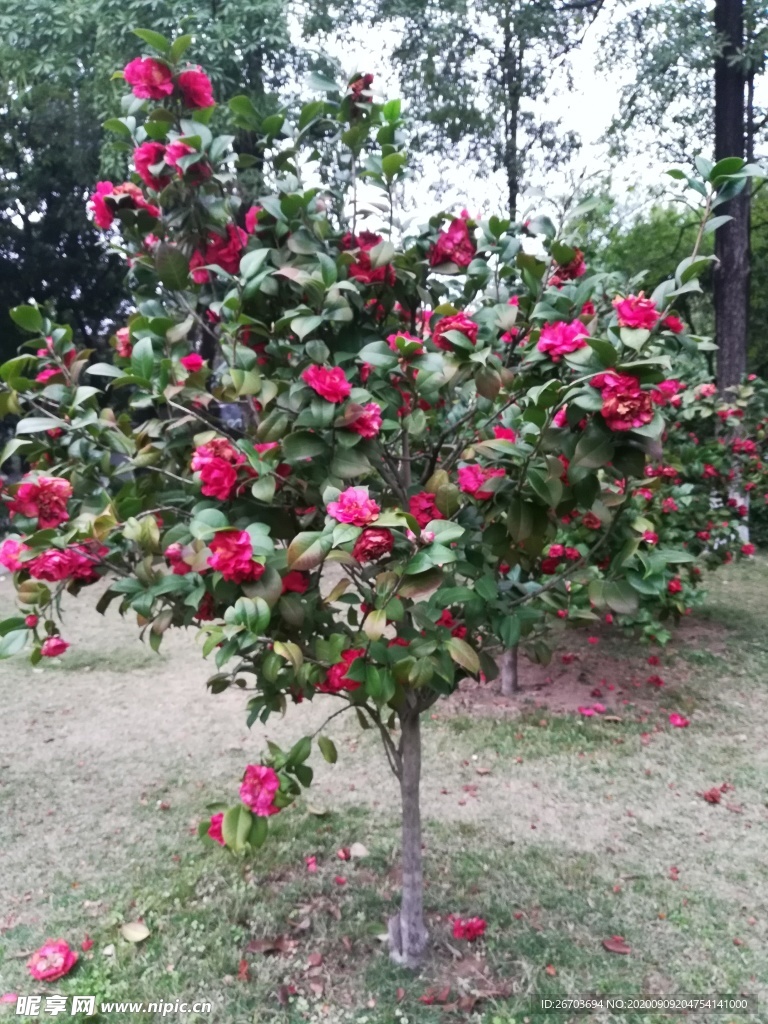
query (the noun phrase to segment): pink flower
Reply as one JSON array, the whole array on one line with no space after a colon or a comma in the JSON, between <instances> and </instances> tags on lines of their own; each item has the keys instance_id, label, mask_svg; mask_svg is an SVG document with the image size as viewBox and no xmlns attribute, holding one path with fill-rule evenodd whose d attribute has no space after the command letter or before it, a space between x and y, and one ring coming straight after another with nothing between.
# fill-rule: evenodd
<instances>
[{"instance_id":1,"label":"pink flower","mask_svg":"<svg viewBox=\"0 0 768 1024\"><path fill-rule=\"evenodd\" d=\"M35 614L31 614L26 616L24 621L27 628L33 629L37 626L39 621L39 617Z\"/></svg>"},{"instance_id":2,"label":"pink flower","mask_svg":"<svg viewBox=\"0 0 768 1024\"><path fill-rule=\"evenodd\" d=\"M673 498L668 497L663 499L662 504L662 512L667 514L679 511L679 507Z\"/></svg>"},{"instance_id":3,"label":"pink flower","mask_svg":"<svg viewBox=\"0 0 768 1024\"><path fill-rule=\"evenodd\" d=\"M245 216L245 230L250 236L254 233L258 224L258 216L262 211L262 206L254 205L249 208Z\"/></svg>"},{"instance_id":4,"label":"pink flower","mask_svg":"<svg viewBox=\"0 0 768 1024\"><path fill-rule=\"evenodd\" d=\"M642 536L642 540L650 545L654 545L658 543L659 538L658 534L650 530L645 530Z\"/></svg>"},{"instance_id":5,"label":"pink flower","mask_svg":"<svg viewBox=\"0 0 768 1024\"><path fill-rule=\"evenodd\" d=\"M43 643L41 647L41 653L43 657L57 657L64 654L70 645L59 636L55 635L47 638Z\"/></svg>"},{"instance_id":6,"label":"pink flower","mask_svg":"<svg viewBox=\"0 0 768 1024\"><path fill-rule=\"evenodd\" d=\"M500 478L505 476L505 471L500 468L483 468L476 464L459 468L458 473L459 487L462 492L469 494L478 500L487 500L493 497L495 491L484 487L485 483L492 478Z\"/></svg>"},{"instance_id":7,"label":"pink flower","mask_svg":"<svg viewBox=\"0 0 768 1024\"><path fill-rule=\"evenodd\" d=\"M713 383L705 383L700 385L696 391L697 396L702 398L707 397L711 397L717 393L717 386Z\"/></svg>"},{"instance_id":8,"label":"pink flower","mask_svg":"<svg viewBox=\"0 0 768 1024\"><path fill-rule=\"evenodd\" d=\"M596 703L592 705L592 710L597 713L601 714L605 713L606 707L600 703Z\"/></svg>"},{"instance_id":9,"label":"pink flower","mask_svg":"<svg viewBox=\"0 0 768 1024\"><path fill-rule=\"evenodd\" d=\"M393 549L394 539L391 531L387 529L375 528L368 528L361 533L354 546L352 554L359 563L371 562L390 553Z\"/></svg>"},{"instance_id":10,"label":"pink flower","mask_svg":"<svg viewBox=\"0 0 768 1024\"><path fill-rule=\"evenodd\" d=\"M453 919L453 937L457 939L461 939L469 941L474 941L484 935L487 927L487 922L483 919L479 917L474 917L466 919L457 917Z\"/></svg>"},{"instance_id":11,"label":"pink flower","mask_svg":"<svg viewBox=\"0 0 768 1024\"><path fill-rule=\"evenodd\" d=\"M347 379L341 367L335 367L330 369L313 364L302 373L301 377L315 392L328 401L335 403L339 403L349 396L351 389L351 385Z\"/></svg>"},{"instance_id":12,"label":"pink flower","mask_svg":"<svg viewBox=\"0 0 768 1024\"><path fill-rule=\"evenodd\" d=\"M417 521L420 527L425 527L432 519L443 519L444 517L435 504L436 495L429 492L420 492L409 499L409 512Z\"/></svg>"},{"instance_id":13,"label":"pink flower","mask_svg":"<svg viewBox=\"0 0 768 1024\"><path fill-rule=\"evenodd\" d=\"M592 378L591 385L601 390L603 403L601 413L610 429L615 430L629 430L640 427L650 422L653 417L652 401L650 393L642 390L636 377L628 375L611 372L599 374Z\"/></svg>"},{"instance_id":14,"label":"pink flower","mask_svg":"<svg viewBox=\"0 0 768 1024\"><path fill-rule=\"evenodd\" d=\"M144 210L153 217L159 217L160 211L156 206L149 204L138 186L131 182L127 182L114 187L110 181L97 182L96 192L89 198L88 207L93 214L95 224L104 230L108 229L112 225L117 210Z\"/></svg>"},{"instance_id":15,"label":"pink flower","mask_svg":"<svg viewBox=\"0 0 768 1024\"><path fill-rule=\"evenodd\" d=\"M517 438L516 432L511 428L504 426L494 426L494 437L497 439L505 439L514 442Z\"/></svg>"},{"instance_id":16,"label":"pink flower","mask_svg":"<svg viewBox=\"0 0 768 1024\"><path fill-rule=\"evenodd\" d=\"M459 267L468 267L475 255L475 245L470 235L466 216L453 219L447 229L439 234L437 240L430 250L428 256L430 266L436 266L450 262Z\"/></svg>"},{"instance_id":17,"label":"pink flower","mask_svg":"<svg viewBox=\"0 0 768 1024\"><path fill-rule=\"evenodd\" d=\"M756 549L754 543L746 543L741 546L740 551L742 555L746 557L750 557L754 555Z\"/></svg>"},{"instance_id":18,"label":"pink flower","mask_svg":"<svg viewBox=\"0 0 768 1024\"><path fill-rule=\"evenodd\" d=\"M153 58L136 58L124 67L124 74L125 80L132 89L135 96L142 99L149 99L160 100L169 95L173 92L173 83L171 70L167 65Z\"/></svg>"},{"instance_id":19,"label":"pink flower","mask_svg":"<svg viewBox=\"0 0 768 1024\"><path fill-rule=\"evenodd\" d=\"M472 345L476 345L478 330L478 325L462 312L451 316L443 317L438 323L432 334L432 340L437 347L448 352L454 351L454 344L445 335L452 331L456 331L464 335Z\"/></svg>"},{"instance_id":20,"label":"pink flower","mask_svg":"<svg viewBox=\"0 0 768 1024\"><path fill-rule=\"evenodd\" d=\"M326 674L324 681L316 686L317 692L337 694L343 690L354 691L360 687L360 682L347 678L347 673L355 660L365 656L365 648L359 649L349 649L341 653L342 661L330 667Z\"/></svg>"},{"instance_id":21,"label":"pink flower","mask_svg":"<svg viewBox=\"0 0 768 1024\"><path fill-rule=\"evenodd\" d=\"M594 716L595 712L592 707L583 706L579 706L577 710L584 717L590 717Z\"/></svg>"},{"instance_id":22,"label":"pink flower","mask_svg":"<svg viewBox=\"0 0 768 1024\"><path fill-rule=\"evenodd\" d=\"M7 1004L12 1004L16 1003L19 997L17 993L11 992L7 992L0 995L0 1005Z\"/></svg>"},{"instance_id":23,"label":"pink flower","mask_svg":"<svg viewBox=\"0 0 768 1024\"><path fill-rule=\"evenodd\" d=\"M647 684L655 687L660 688L664 686L664 680L658 675L652 675L647 678Z\"/></svg>"},{"instance_id":24,"label":"pink flower","mask_svg":"<svg viewBox=\"0 0 768 1024\"><path fill-rule=\"evenodd\" d=\"M208 543L211 554L208 559L208 565L216 571L220 571L224 579L236 583L248 582L257 580L264 574L264 565L253 561L253 551L251 539L247 532L230 528L218 531Z\"/></svg>"},{"instance_id":25,"label":"pink flower","mask_svg":"<svg viewBox=\"0 0 768 1024\"><path fill-rule=\"evenodd\" d=\"M329 502L327 508L330 516L340 522L358 526L365 526L377 519L380 512L380 506L369 496L367 487L350 487L340 494L338 500Z\"/></svg>"},{"instance_id":26,"label":"pink flower","mask_svg":"<svg viewBox=\"0 0 768 1024\"><path fill-rule=\"evenodd\" d=\"M38 518L38 529L55 528L70 518L67 509L67 501L72 495L72 485L64 478L39 476L36 480L21 482L9 506L10 515L18 514L30 518Z\"/></svg>"},{"instance_id":27,"label":"pink flower","mask_svg":"<svg viewBox=\"0 0 768 1024\"><path fill-rule=\"evenodd\" d=\"M581 321L577 320L570 323L560 321L543 326L536 348L541 352L550 356L553 362L559 362L565 355L586 347L588 336Z\"/></svg>"},{"instance_id":28,"label":"pink flower","mask_svg":"<svg viewBox=\"0 0 768 1024\"><path fill-rule=\"evenodd\" d=\"M280 786L280 779L271 767L260 765L247 765L239 793L240 799L255 815L262 817L267 817L278 813L280 809L274 805L274 798Z\"/></svg>"},{"instance_id":29,"label":"pink flower","mask_svg":"<svg viewBox=\"0 0 768 1024\"><path fill-rule=\"evenodd\" d=\"M191 373L197 372L203 367L204 361L200 355L196 353L191 353L179 359L182 366Z\"/></svg>"},{"instance_id":30,"label":"pink flower","mask_svg":"<svg viewBox=\"0 0 768 1024\"><path fill-rule=\"evenodd\" d=\"M599 642L599 638L594 636L591 636L587 638L587 642L591 645L597 645Z\"/></svg>"},{"instance_id":31,"label":"pink flower","mask_svg":"<svg viewBox=\"0 0 768 1024\"><path fill-rule=\"evenodd\" d=\"M130 358L133 346L130 340L130 333L128 327L121 327L115 333L116 343L115 350L116 354L122 358Z\"/></svg>"},{"instance_id":32,"label":"pink flower","mask_svg":"<svg viewBox=\"0 0 768 1024\"><path fill-rule=\"evenodd\" d=\"M305 862L308 873L316 873L318 869L317 862L317 858L314 854L309 856L305 857Z\"/></svg>"},{"instance_id":33,"label":"pink flower","mask_svg":"<svg viewBox=\"0 0 768 1024\"><path fill-rule=\"evenodd\" d=\"M682 715L677 713L671 713L669 716L669 724L676 728L684 728L689 726L690 721Z\"/></svg>"},{"instance_id":34,"label":"pink flower","mask_svg":"<svg viewBox=\"0 0 768 1024\"><path fill-rule=\"evenodd\" d=\"M19 556L23 553L30 550L28 546L12 538L7 538L0 546L0 565L2 565L11 572L16 572L23 568L24 563L20 560Z\"/></svg>"},{"instance_id":35,"label":"pink flower","mask_svg":"<svg viewBox=\"0 0 768 1024\"><path fill-rule=\"evenodd\" d=\"M184 550L179 543L173 543L166 548L164 552L164 556L171 566L172 573L176 575L186 575L193 571L192 566L184 560Z\"/></svg>"},{"instance_id":36,"label":"pink flower","mask_svg":"<svg viewBox=\"0 0 768 1024\"><path fill-rule=\"evenodd\" d=\"M87 952L94 947L94 940L86 933L85 937L81 943L81 947L82 951Z\"/></svg>"},{"instance_id":37,"label":"pink flower","mask_svg":"<svg viewBox=\"0 0 768 1024\"><path fill-rule=\"evenodd\" d=\"M199 66L194 70L188 70L181 73L178 78L178 85L181 92L184 105L191 109L203 109L214 105L215 101L213 95L211 81Z\"/></svg>"},{"instance_id":38,"label":"pink flower","mask_svg":"<svg viewBox=\"0 0 768 1024\"><path fill-rule=\"evenodd\" d=\"M666 405L668 402L674 405L680 402L678 398L676 403L676 397L679 392L685 388L685 384L673 379L661 381L651 393L654 402L659 405Z\"/></svg>"},{"instance_id":39,"label":"pink flower","mask_svg":"<svg viewBox=\"0 0 768 1024\"><path fill-rule=\"evenodd\" d=\"M351 431L360 435L365 438L371 438L377 436L380 431L382 424L381 408L376 402L371 402L361 407L360 413L353 419L344 424Z\"/></svg>"},{"instance_id":40,"label":"pink flower","mask_svg":"<svg viewBox=\"0 0 768 1024\"><path fill-rule=\"evenodd\" d=\"M171 180L168 175L157 174L150 169L164 162L165 148L163 144L155 141L146 141L135 150L133 159L135 168L140 177L145 184L156 191L161 191Z\"/></svg>"},{"instance_id":41,"label":"pink flower","mask_svg":"<svg viewBox=\"0 0 768 1024\"><path fill-rule=\"evenodd\" d=\"M206 834L219 845L224 846L225 842L223 837L222 826L224 814L222 812L211 815L209 827Z\"/></svg>"},{"instance_id":42,"label":"pink flower","mask_svg":"<svg viewBox=\"0 0 768 1024\"><path fill-rule=\"evenodd\" d=\"M635 329L653 330L659 320L660 314L652 300L644 297L644 293L640 292L637 296L631 295L624 298L617 296L613 301L613 305L617 312L620 326Z\"/></svg>"}]
</instances>

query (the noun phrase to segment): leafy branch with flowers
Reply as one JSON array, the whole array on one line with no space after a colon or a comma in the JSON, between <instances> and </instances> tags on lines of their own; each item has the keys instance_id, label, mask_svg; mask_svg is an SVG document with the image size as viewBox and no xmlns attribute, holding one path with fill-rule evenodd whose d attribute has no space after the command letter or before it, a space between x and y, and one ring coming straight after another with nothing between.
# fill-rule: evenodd
<instances>
[{"instance_id":1,"label":"leafy branch with flowers","mask_svg":"<svg viewBox=\"0 0 768 1024\"><path fill-rule=\"evenodd\" d=\"M687 487L687 465L666 461L664 444L707 408L671 372L682 352L693 366L708 343L689 334L673 312L675 298L691 290L709 260L691 258L652 296L616 293L610 277L590 270L569 238L573 218L558 227L546 216L523 221L439 214L417 230L400 230L399 196L410 175L399 101L378 102L370 75L356 76L342 88L325 81L295 121L280 113L263 119L242 95L228 103L234 126L255 139L249 155L234 152L235 134L213 134L220 117L206 73L184 57L189 41L140 30L149 53L127 64L121 116L106 123L134 164L130 181L99 183L89 203L95 222L125 257L135 310L113 339L113 359L102 362L32 304L11 311L32 340L0 369L2 412L19 418L5 456L22 455L31 469L4 494L14 531L0 546L0 563L14 575L20 611L0 626L0 655L31 649L32 662L66 653L57 617L61 595L106 579L100 611L116 600L156 651L169 628L194 628L217 669L207 683L214 694L235 686L247 691L249 725L306 700L334 698L329 717L348 711L378 732L402 796L402 904L389 929L392 958L415 967L426 949L419 793L421 759L420 716L468 675L492 679L522 642L539 661L549 657L547 635L555 627L589 621L607 609L634 622L642 605L672 594L679 566L721 556L711 536L698 548L664 509L667 464L676 466L675 487ZM328 736L306 736L286 752L275 745L244 771L237 804L218 806L200 828L204 839L239 854L258 849L268 836L268 822L312 784L312 742L331 763L338 755ZM744 184L743 165L716 165L695 187L706 195L703 229L717 203ZM247 195L248 170L256 160L266 184L258 196ZM663 532L649 510L660 497ZM764 484L745 447L737 453Z\"/></svg>"}]
</instances>

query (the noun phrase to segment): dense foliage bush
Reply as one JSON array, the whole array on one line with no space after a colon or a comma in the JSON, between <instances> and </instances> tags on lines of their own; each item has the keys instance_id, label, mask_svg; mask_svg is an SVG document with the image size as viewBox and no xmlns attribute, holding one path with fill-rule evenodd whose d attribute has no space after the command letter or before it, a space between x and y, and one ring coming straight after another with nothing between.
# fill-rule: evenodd
<instances>
[{"instance_id":1,"label":"dense foliage bush","mask_svg":"<svg viewBox=\"0 0 768 1024\"><path fill-rule=\"evenodd\" d=\"M710 262L694 253L652 296L615 294L611 276L591 272L567 240L569 227L541 217L522 223L440 214L415 232L400 228L400 193L409 174L399 102L378 103L370 76L356 76L344 89L315 78L323 97L308 103L294 125L278 114L262 120L243 96L229 102L235 123L252 131L253 150L246 159L232 152L232 135L214 136L208 127L214 100L206 73L184 60L185 43L142 32L153 53L127 64L123 116L106 124L133 153L132 181L98 184L89 207L128 261L135 311L113 339L114 362L94 364L68 328L51 323L35 305L17 307L11 315L34 339L1 369L3 411L20 417L8 453L23 454L31 471L4 495L15 532L0 546L0 562L14 574L21 614L3 623L0 654L11 655L30 645L33 662L67 651L57 623L60 596L107 578L99 609L116 599L155 650L170 627L194 627L217 669L208 682L214 694L234 685L248 692L249 724L323 694L379 733L403 797L403 905L391 924L392 953L406 964L417 964L424 947L419 809L419 716L467 674L495 677L498 652L526 640L533 656L546 661L548 625L612 614L643 619L646 609L682 611L696 560L721 561L725 527L713 526L708 539L692 537L691 522L709 520L712 484L686 449L685 433L711 409L700 385L683 388L674 359L695 366L706 341L690 336L670 310ZM260 763L246 766L238 804L216 810L202 834L238 853L260 846L270 819L311 784L311 736L285 751L272 744ZM702 232L717 204L742 187L741 161L724 161L692 184L706 199ZM752 455L714 434L702 448L724 482L731 464L746 487ZM250 201L240 194L238 174L257 160L271 189ZM337 759L331 740L319 737L325 759ZM662 451L664 431L680 445L669 455Z\"/></svg>"}]
</instances>

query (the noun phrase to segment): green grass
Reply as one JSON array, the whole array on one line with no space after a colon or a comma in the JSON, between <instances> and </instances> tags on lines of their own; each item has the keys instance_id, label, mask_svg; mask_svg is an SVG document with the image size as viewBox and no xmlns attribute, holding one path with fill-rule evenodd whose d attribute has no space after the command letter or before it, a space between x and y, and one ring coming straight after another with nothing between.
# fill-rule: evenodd
<instances>
[{"instance_id":1,"label":"green grass","mask_svg":"<svg viewBox=\"0 0 768 1024\"><path fill-rule=\"evenodd\" d=\"M250 862L200 846L188 829L207 797L185 782L183 771L159 780L148 806L126 809L126 822L135 831L151 825L155 798L165 784L176 791L160 840L118 875L51 879L40 919L0 930L0 991L34 992L18 954L33 949L47 936L65 936L75 946L87 931L95 942L71 976L49 988L63 994L92 994L101 1000L212 1001L212 1015L168 1014L163 1020L231 1024L451 1024L562 1024L578 1022L652 1024L687 1019L653 1014L544 1015L531 1009L532 997L757 993L768 1006L765 953L768 942L768 819L764 810L768 785L768 641L763 627L766 563L734 567L711 581L711 595L689 640L684 630L663 654L664 692L653 694L654 709L623 705L618 723L535 710L512 720L442 717L425 728L425 793L429 809L425 826L426 899L432 943L424 969L414 976L392 965L379 938L397 904L399 841L395 809L371 807L371 793L356 774L373 751L363 742L343 769L358 786L360 804L318 818L301 805L272 820L270 841ZM486 917L489 931L475 947L453 939L448 916ZM120 924L140 918L150 927L150 938L136 947L120 937ZM699 1013L691 1021L734 1024L764 1020L765 1015ZM737 787L716 808L704 803L698 792L727 780ZM452 1011L420 1002L424 993L449 986ZM683 711L693 719L689 730L671 730L660 708ZM249 952L249 943L282 937L290 941L280 953ZM370 856L344 863L335 851L354 842L364 842ZM601 942L622 935L633 951L628 957L607 952ZM303 859L316 854L320 870L308 874ZM475 992L486 994L470 1009L457 1008ZM479 794L466 799L461 785L470 781ZM83 858L87 862L92 836L82 835ZM442 787L451 790L441 804L434 795ZM477 764L491 768L488 777L475 774ZM244 960L249 980L237 977Z\"/></svg>"}]
</instances>

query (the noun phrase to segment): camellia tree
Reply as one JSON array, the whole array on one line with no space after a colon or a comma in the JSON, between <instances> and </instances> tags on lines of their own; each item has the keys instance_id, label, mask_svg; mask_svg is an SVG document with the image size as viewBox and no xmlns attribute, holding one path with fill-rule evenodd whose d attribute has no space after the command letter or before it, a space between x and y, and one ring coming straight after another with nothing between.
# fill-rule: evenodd
<instances>
[{"instance_id":1,"label":"camellia tree","mask_svg":"<svg viewBox=\"0 0 768 1024\"><path fill-rule=\"evenodd\" d=\"M13 309L13 320L32 337L23 352L0 368L7 408L20 418L7 454L23 454L31 471L4 494L14 531L0 546L0 562L13 573L21 613L1 624L0 654L9 656L30 645L32 662L67 651L56 620L61 596L106 578L100 611L118 599L122 613L133 612L154 650L172 626L197 629L217 670L208 683L214 694L235 685L249 692L249 724L323 694L378 733L402 794L402 903L390 924L391 956L410 967L419 963L426 945L419 804L420 716L467 675L495 676L498 648L511 649L553 610L567 608L572 590L599 581L607 607L625 604L633 582L604 564L615 531L625 529L634 487L644 479L648 454L660 454L671 333L663 327L670 306L707 262L693 258L658 298L608 294L546 217L524 224L439 215L414 236L394 236L394 195L408 174L399 102L378 103L367 75L306 105L295 125L276 114L264 120L256 142L271 186L254 206L241 203L232 136L213 136L208 126L215 99L205 72L185 61L181 46L144 31L155 51L126 65L124 115L108 124L134 147L132 180L99 183L90 203L94 219L126 256L136 311L114 337L114 361L100 364L33 304ZM275 746L245 770L237 804L217 810L201 829L207 840L241 853L261 846L269 821L312 783L310 736L285 751ZM592 515L605 527L577 541L554 576L548 561L563 520ZM739 167L713 168L705 192L728 188ZM328 761L337 760L332 740L320 735L318 746Z\"/></svg>"}]
</instances>

